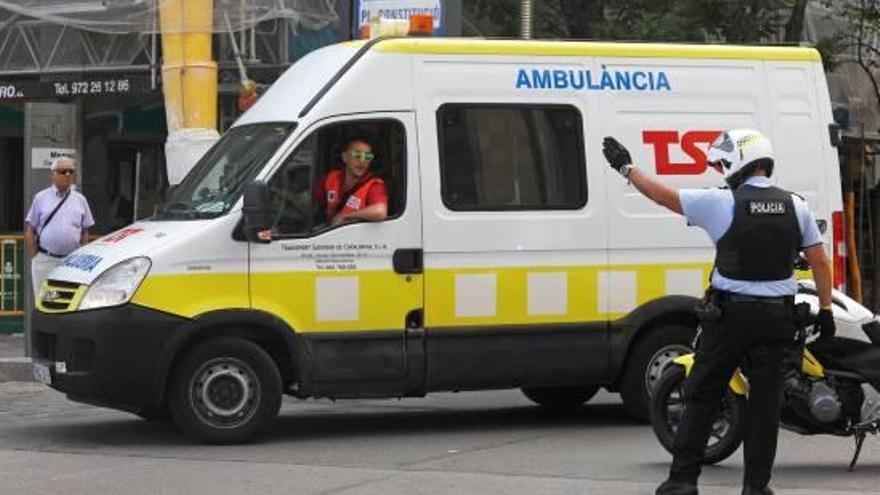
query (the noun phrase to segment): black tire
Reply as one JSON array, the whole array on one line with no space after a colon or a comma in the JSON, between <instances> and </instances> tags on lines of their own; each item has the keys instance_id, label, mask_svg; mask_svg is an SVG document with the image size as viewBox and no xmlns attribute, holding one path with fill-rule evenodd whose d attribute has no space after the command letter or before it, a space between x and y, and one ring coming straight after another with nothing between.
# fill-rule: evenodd
<instances>
[{"instance_id":1,"label":"black tire","mask_svg":"<svg viewBox=\"0 0 880 495\"><path fill-rule=\"evenodd\" d=\"M172 420L171 414L167 405L167 403L155 406L144 406L134 414L147 421L154 422L167 422Z\"/></svg>"},{"instance_id":2,"label":"black tire","mask_svg":"<svg viewBox=\"0 0 880 495\"><path fill-rule=\"evenodd\" d=\"M176 423L187 434L205 443L230 444L247 442L266 429L276 418L281 405L282 385L279 371L273 360L262 348L247 340L229 337L221 337L200 343L187 353L175 370L169 403L169 408Z\"/></svg>"},{"instance_id":3,"label":"black tire","mask_svg":"<svg viewBox=\"0 0 880 495\"><path fill-rule=\"evenodd\" d=\"M651 401L651 422L654 433L660 443L668 452L673 453L674 436L683 408L681 397L682 386L685 380L684 367L674 366L667 369L656 385ZM715 464L728 458L738 449L742 441L744 418L746 403L744 397L734 393L728 388L725 394L718 419L714 422L703 460L703 464Z\"/></svg>"},{"instance_id":4,"label":"black tire","mask_svg":"<svg viewBox=\"0 0 880 495\"><path fill-rule=\"evenodd\" d=\"M693 352L691 345L696 332L695 328L679 325L665 325L653 329L637 341L625 365L620 385L620 392L626 411L635 419L646 422L650 420L650 398L651 390L666 368L672 363L672 359Z\"/></svg>"},{"instance_id":5,"label":"black tire","mask_svg":"<svg viewBox=\"0 0 880 495\"><path fill-rule=\"evenodd\" d=\"M568 411L578 409L595 396L599 389L598 385L590 385L586 386L567 386L553 387L523 388L522 391L527 398L536 404L545 408L556 411Z\"/></svg>"}]
</instances>

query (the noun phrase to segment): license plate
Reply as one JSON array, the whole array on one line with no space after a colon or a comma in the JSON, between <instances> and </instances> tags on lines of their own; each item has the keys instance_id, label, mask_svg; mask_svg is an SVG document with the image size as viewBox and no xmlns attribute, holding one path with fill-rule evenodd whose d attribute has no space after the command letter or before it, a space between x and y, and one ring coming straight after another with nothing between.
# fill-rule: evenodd
<instances>
[{"instance_id":1,"label":"license plate","mask_svg":"<svg viewBox=\"0 0 880 495\"><path fill-rule=\"evenodd\" d=\"M49 367L43 364L39 363L33 363L33 373L35 380L47 384L51 384L52 380L51 372Z\"/></svg>"}]
</instances>

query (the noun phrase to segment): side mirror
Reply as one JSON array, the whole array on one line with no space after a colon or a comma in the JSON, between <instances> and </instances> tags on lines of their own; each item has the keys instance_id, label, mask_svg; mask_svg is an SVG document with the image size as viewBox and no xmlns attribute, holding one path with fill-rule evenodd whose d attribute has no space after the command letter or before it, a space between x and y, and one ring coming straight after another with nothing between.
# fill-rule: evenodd
<instances>
[{"instance_id":1,"label":"side mirror","mask_svg":"<svg viewBox=\"0 0 880 495\"><path fill-rule=\"evenodd\" d=\"M271 236L266 236L265 232L269 231L271 227L271 218L270 197L268 185L262 181L254 181L245 185L243 197L244 233L248 241L259 243L267 243L271 242Z\"/></svg>"}]
</instances>

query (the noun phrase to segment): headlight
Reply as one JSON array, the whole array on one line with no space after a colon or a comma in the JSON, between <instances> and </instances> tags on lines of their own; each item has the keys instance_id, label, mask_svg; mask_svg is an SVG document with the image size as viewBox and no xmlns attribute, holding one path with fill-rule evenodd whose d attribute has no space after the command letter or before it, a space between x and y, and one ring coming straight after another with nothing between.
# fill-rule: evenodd
<instances>
[{"instance_id":1,"label":"headlight","mask_svg":"<svg viewBox=\"0 0 880 495\"><path fill-rule=\"evenodd\" d=\"M143 257L129 259L119 263L110 268L100 275L89 287L78 308L82 310L121 305L127 303L134 294L151 267L150 259Z\"/></svg>"}]
</instances>

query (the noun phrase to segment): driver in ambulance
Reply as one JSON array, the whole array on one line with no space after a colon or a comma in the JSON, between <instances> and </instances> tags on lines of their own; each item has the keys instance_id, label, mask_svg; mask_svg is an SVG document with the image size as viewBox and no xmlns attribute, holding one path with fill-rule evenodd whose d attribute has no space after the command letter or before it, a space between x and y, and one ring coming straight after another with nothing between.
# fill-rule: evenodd
<instances>
[{"instance_id":1,"label":"driver in ambulance","mask_svg":"<svg viewBox=\"0 0 880 495\"><path fill-rule=\"evenodd\" d=\"M384 181L371 173L369 169L374 156L371 145L364 139L357 138L347 142L341 154L344 168L331 170L326 174L318 185L316 195L324 210L326 220L329 224L334 225L353 220L380 221L387 219L388 195Z\"/></svg>"}]
</instances>

